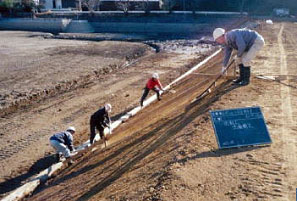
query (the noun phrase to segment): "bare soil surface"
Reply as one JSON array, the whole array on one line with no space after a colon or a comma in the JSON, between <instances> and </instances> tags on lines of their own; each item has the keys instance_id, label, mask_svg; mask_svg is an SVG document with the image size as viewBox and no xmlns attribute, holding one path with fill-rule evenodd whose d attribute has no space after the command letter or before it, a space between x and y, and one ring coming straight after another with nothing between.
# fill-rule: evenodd
<instances>
[{"instance_id":1,"label":"bare soil surface","mask_svg":"<svg viewBox=\"0 0 297 201\"><path fill-rule=\"evenodd\" d=\"M0 182L2 195L24 183L26 179L49 166L54 162L52 156L53 150L49 145L49 137L54 133L65 129L70 125L77 127L78 131L75 137L75 145L79 145L89 138L89 116L108 101L113 105L113 115L112 119L116 119L122 113L138 105L142 90L147 80L153 72L158 72L162 78L162 83L165 85L197 63L216 48L209 44L189 45L176 45L175 49L188 48L189 52L185 54L163 51L156 53L154 49L147 45L140 43L108 41L94 42L63 40L43 39L44 34L27 32L12 32L2 31L0 36L6 40L1 40L4 54L1 54L1 85L0 89L1 93L0 150Z\"/></svg>"},{"instance_id":2,"label":"bare soil surface","mask_svg":"<svg viewBox=\"0 0 297 201\"><path fill-rule=\"evenodd\" d=\"M297 60L296 44L297 24L284 22L271 25L262 23L258 30L265 38L266 45L253 62L251 84L244 87L232 87L228 76L220 80L215 91L200 101L191 101L209 85L220 70L221 55L219 55L197 72L183 80L173 88L177 93L166 93L162 100L151 105L115 130L108 142L108 147L104 150L100 141L96 145L99 149L93 152L89 151L77 158L75 164L64 168L35 192L28 200L176 200L295 200L297 183L297 141L296 137L297 127L297 70L296 66ZM114 107L113 113L118 115L120 111L124 111L137 105L141 92L141 88L152 72L156 71L160 73L161 79L165 85L195 63L202 59L203 55L160 52L160 53L149 52L139 61L126 68L93 81L82 88L76 88L55 98L49 99L27 111L26 107L21 114L4 116L5 128L22 142L27 133L37 132L40 136L37 140L25 145L21 155L17 153L1 161L1 175L7 175L9 169L5 164L12 164L12 167L19 167L15 161L26 155L30 162L33 158L37 158L38 148L48 147L47 151L51 152L47 141L52 132L63 128L70 123L78 127L78 133L75 137L77 145L88 138L88 116L108 100ZM236 108L250 106L261 106L273 143L268 146L255 146L222 150L218 149L208 110ZM15 142L4 132L1 138L13 152ZM258 79L258 75L271 76L276 79ZM18 175L15 171L11 176ZM3 153L7 149L1 148ZM37 118L30 119L31 115ZM231 68L229 75L233 74Z\"/></svg>"}]
</instances>

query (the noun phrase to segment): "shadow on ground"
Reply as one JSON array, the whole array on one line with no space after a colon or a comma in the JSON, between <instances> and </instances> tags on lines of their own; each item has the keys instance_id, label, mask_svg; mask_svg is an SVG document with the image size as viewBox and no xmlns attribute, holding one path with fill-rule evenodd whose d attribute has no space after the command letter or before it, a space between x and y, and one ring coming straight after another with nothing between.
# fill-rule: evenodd
<instances>
[{"instance_id":1,"label":"shadow on ground","mask_svg":"<svg viewBox=\"0 0 297 201\"><path fill-rule=\"evenodd\" d=\"M30 168L27 173L20 175L14 178L12 178L1 183L0 184L0 194L4 194L13 190L14 190L22 185L31 177L43 170L49 167L55 163L56 162L55 157L55 155L49 155L40 159L33 164Z\"/></svg>"}]
</instances>

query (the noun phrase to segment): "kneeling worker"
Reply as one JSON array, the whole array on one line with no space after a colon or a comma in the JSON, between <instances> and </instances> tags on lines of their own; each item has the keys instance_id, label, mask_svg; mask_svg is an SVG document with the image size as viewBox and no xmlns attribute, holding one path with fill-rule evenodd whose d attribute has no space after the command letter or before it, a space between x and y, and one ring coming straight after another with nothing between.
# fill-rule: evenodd
<instances>
[{"instance_id":1,"label":"kneeling worker","mask_svg":"<svg viewBox=\"0 0 297 201\"><path fill-rule=\"evenodd\" d=\"M237 54L234 58L239 66L240 73L240 77L233 82L242 86L248 85L250 81L250 67L249 65L252 59L254 59L257 53L261 50L265 43L263 38L260 34L255 31L247 29L235 29L225 33L225 30L221 28L216 28L213 33L214 40L220 44L225 45L225 56L224 56L222 72L224 71L227 66L231 56L233 49L237 50Z\"/></svg>"},{"instance_id":2,"label":"kneeling worker","mask_svg":"<svg viewBox=\"0 0 297 201\"><path fill-rule=\"evenodd\" d=\"M143 94L141 98L140 103L141 107L143 107L143 103L149 92L151 90L155 91L157 95L157 97L159 101L161 100L160 95L160 90L164 91L163 87L159 80L159 75L157 73L153 73L152 77L148 80L144 89Z\"/></svg>"},{"instance_id":3,"label":"kneeling worker","mask_svg":"<svg viewBox=\"0 0 297 201\"><path fill-rule=\"evenodd\" d=\"M105 106L101 108L92 115L90 119L90 143L92 144L94 143L94 139L96 134L95 130L97 129L99 132L100 138L104 140L104 141L106 147L106 139L104 133L104 129L105 127L109 127L109 129L111 129L109 125L111 124L111 119L110 121L109 113L110 113L112 108L110 104L105 104Z\"/></svg>"},{"instance_id":4,"label":"kneeling worker","mask_svg":"<svg viewBox=\"0 0 297 201\"><path fill-rule=\"evenodd\" d=\"M67 159L65 160L69 159L68 164L72 164L74 162L69 158L74 155L76 154L72 153L70 153L75 151L73 145L73 136L72 136L75 132L75 128L71 126L72 127L68 127L66 131L57 133L50 137L50 143L52 147L56 150L57 154L56 153L57 161L58 163L60 160L60 155L63 154L63 156Z\"/></svg>"}]
</instances>

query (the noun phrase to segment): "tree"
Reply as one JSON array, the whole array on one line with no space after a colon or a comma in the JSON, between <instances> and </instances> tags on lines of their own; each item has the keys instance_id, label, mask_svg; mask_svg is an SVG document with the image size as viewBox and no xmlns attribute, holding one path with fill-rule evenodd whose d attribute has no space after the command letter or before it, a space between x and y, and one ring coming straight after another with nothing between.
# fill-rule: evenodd
<instances>
[{"instance_id":1,"label":"tree","mask_svg":"<svg viewBox=\"0 0 297 201\"><path fill-rule=\"evenodd\" d=\"M8 16L16 15L20 13L32 13L33 17L36 11L37 7L37 6L34 0L22 0L18 1L10 0L4 0L2 1L0 0L0 12L4 13L4 15L10 15Z\"/></svg>"},{"instance_id":2,"label":"tree","mask_svg":"<svg viewBox=\"0 0 297 201\"><path fill-rule=\"evenodd\" d=\"M14 5L14 1L12 0L4 0L0 2L0 12L9 12L11 15Z\"/></svg>"},{"instance_id":3,"label":"tree","mask_svg":"<svg viewBox=\"0 0 297 201\"><path fill-rule=\"evenodd\" d=\"M35 3L33 0L22 0L21 2L23 11L26 12L31 12L36 8L37 8L36 4Z\"/></svg>"}]
</instances>

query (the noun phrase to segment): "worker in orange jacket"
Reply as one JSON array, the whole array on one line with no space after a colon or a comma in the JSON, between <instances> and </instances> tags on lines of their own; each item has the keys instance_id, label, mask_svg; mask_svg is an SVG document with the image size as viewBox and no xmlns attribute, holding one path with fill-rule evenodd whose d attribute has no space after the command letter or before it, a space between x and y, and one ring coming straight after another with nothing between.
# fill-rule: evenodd
<instances>
[{"instance_id":1,"label":"worker in orange jacket","mask_svg":"<svg viewBox=\"0 0 297 201\"><path fill-rule=\"evenodd\" d=\"M158 100L160 101L161 100L160 93L162 91L164 91L163 87L159 80L159 75L157 73L153 73L152 77L148 80L144 89L143 94L141 98L140 103L141 107L143 107L143 102L147 96L150 90L152 90L156 92Z\"/></svg>"}]
</instances>

